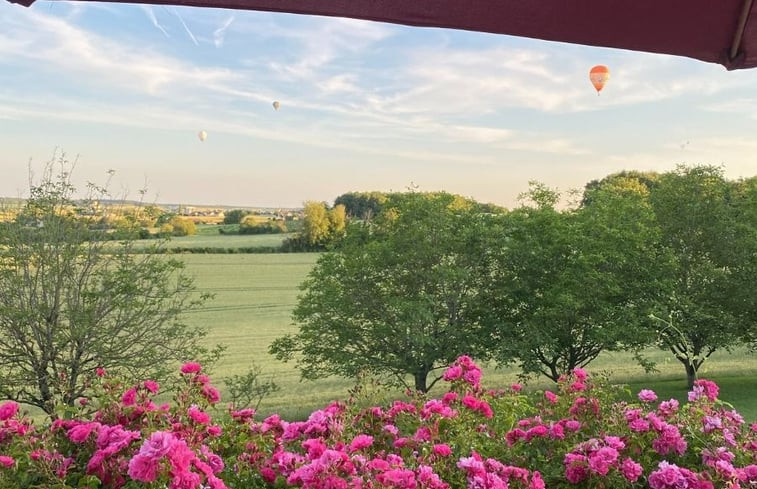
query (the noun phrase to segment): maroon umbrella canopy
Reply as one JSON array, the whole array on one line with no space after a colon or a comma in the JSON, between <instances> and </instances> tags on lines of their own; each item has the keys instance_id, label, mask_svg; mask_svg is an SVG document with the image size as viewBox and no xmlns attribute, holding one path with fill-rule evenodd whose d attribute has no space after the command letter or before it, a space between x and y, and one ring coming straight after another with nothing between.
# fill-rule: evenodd
<instances>
[{"instance_id":1,"label":"maroon umbrella canopy","mask_svg":"<svg viewBox=\"0 0 757 489\"><path fill-rule=\"evenodd\" d=\"M724 65L728 70L757 67L757 9L752 0L144 0L127 2L270 11L355 18L426 27L442 27L504 34L548 40L684 56ZM8 0L28 6L36 0Z\"/></svg>"}]
</instances>

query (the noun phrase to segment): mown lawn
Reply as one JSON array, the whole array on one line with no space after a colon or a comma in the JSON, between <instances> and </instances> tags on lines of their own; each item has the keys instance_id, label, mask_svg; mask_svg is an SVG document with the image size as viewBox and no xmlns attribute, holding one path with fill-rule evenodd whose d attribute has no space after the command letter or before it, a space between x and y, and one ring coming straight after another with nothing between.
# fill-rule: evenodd
<instances>
[{"instance_id":1,"label":"mown lawn","mask_svg":"<svg viewBox=\"0 0 757 489\"><path fill-rule=\"evenodd\" d=\"M263 413L278 412L288 418L301 418L332 400L345 398L353 385L352 381L335 378L303 383L294 365L277 361L266 352L273 338L297 331L290 318L299 291L298 287L317 260L318 254L293 253L288 254L187 254L182 257L201 291L215 294L215 298L187 317L189 322L207 326L210 330L209 342L226 344L228 348L222 361L216 366L213 377L221 388L221 377L244 373L252 361L261 367L266 378L273 379L283 389L264 401L260 408ZM658 363L659 373L646 374L627 353L605 353L588 367L589 371L610 371L614 382L627 383L635 393L642 388L652 388L662 398L675 397L684 401L687 392L683 367L663 351L651 350L648 355ZM722 399L732 403L749 421L757 420L757 357L743 349L732 353L716 352L701 370L699 376L714 380L722 386ZM484 372L484 384L489 387L501 387L517 381L518 370L514 367L501 369L486 365ZM528 383L528 388L539 389L547 388L551 385L545 378ZM258 238L262 236L241 236L237 238ZM218 236L226 240L230 236Z\"/></svg>"}]
</instances>

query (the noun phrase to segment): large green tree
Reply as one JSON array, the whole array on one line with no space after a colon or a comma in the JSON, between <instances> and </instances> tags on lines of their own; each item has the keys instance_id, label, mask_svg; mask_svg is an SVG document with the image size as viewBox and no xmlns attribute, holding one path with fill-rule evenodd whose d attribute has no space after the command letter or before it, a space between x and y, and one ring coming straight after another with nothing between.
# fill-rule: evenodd
<instances>
[{"instance_id":1,"label":"large green tree","mask_svg":"<svg viewBox=\"0 0 757 489\"><path fill-rule=\"evenodd\" d=\"M206 331L182 323L181 316L204 301L195 292L192 281L184 272L182 262L146 252L134 254L131 240L118 243L104 240L103 232L92 227L100 214L107 211L91 200L73 202L74 191L65 162L62 170L55 164L48 166L39 183L32 186L30 196L17 212L15 219L0 224L0 397L34 405L53 415L56 404L68 404L85 395L98 367L117 373L135 381L147 378L162 379L181 360L204 358L208 351L199 344ZM87 211L77 214L76 208Z\"/></svg>"},{"instance_id":2,"label":"large green tree","mask_svg":"<svg viewBox=\"0 0 757 489\"><path fill-rule=\"evenodd\" d=\"M757 274L757 186L754 178L748 180L730 181L725 178L722 168L713 166L679 167L674 171L662 174L651 191L650 197L662 234L662 243L675 259L670 274L673 287L668 300L661 304L659 335L663 348L670 350L685 368L689 385L695 380L699 368L715 351L732 348L755 336L757 325L757 296L754 285Z\"/></svg>"},{"instance_id":3,"label":"large green tree","mask_svg":"<svg viewBox=\"0 0 757 489\"><path fill-rule=\"evenodd\" d=\"M332 375L352 377L365 372L425 392L439 379L439 375L430 376L462 354L484 358L490 346L486 309L480 294L481 277L489 271L484 236L487 217L471 202L461 206L462 200L446 193L432 194L409 193L395 196L384 204L384 211L369 222L351 223L336 250L322 255L302 287L303 292L294 311L294 318L299 325L299 333L278 338L271 345L270 352L282 360L295 359L303 377L309 379Z\"/></svg>"},{"instance_id":4,"label":"large green tree","mask_svg":"<svg viewBox=\"0 0 757 489\"><path fill-rule=\"evenodd\" d=\"M525 374L542 374L554 380L576 367L586 366L603 351L639 348L650 341L644 330L651 307L664 289L661 265L663 258L655 246L658 240L652 211L641 190L634 187L594 192L591 205L575 209L558 210L559 193L540 184L533 184L527 195L529 202L509 214L500 246L493 251L498 257L498 265L492 275L492 285L486 288L493 310L503 323L499 341L500 358L504 362L517 358Z\"/></svg>"}]
</instances>

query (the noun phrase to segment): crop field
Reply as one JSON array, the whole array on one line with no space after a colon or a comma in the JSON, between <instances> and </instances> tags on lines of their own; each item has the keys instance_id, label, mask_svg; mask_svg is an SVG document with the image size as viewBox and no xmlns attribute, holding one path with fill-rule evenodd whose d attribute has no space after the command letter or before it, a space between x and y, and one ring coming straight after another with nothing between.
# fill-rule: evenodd
<instances>
[{"instance_id":1,"label":"crop field","mask_svg":"<svg viewBox=\"0 0 757 489\"><path fill-rule=\"evenodd\" d=\"M277 412L290 419L303 417L332 400L345 398L354 383L344 379L326 379L314 382L302 382L293 363L281 363L267 353L268 346L274 338L297 330L290 317L299 292L299 286L318 258L315 253L291 253L287 254L189 254L181 256L189 272L195 276L196 284L201 291L215 294L215 298L207 302L202 309L187 316L189 323L207 326L210 330L208 344L222 343L228 347L225 355L212 373L212 377L223 392L222 377L244 373L253 361L260 366L266 379L273 379L282 390L265 399L260 407L261 413ZM635 393L642 388L653 388L664 398L675 397L684 400L687 392L683 367L663 351L651 350L647 353L657 362L659 373L646 374L634 361L630 353L605 353L588 367L589 371L610 371L614 381L628 383ZM732 353L716 352L700 370L700 377L713 379L721 385L721 397L730 402L749 420L757 420L757 361L757 357L743 349ZM484 384L488 387L502 387L518 380L516 368L496 369L488 365L484 370ZM549 388L549 381L537 380L528 385L532 388ZM238 236L245 239L271 236ZM205 238L195 235L194 240ZM389 397L400 393L387 393ZM218 236L226 240L230 236Z\"/></svg>"}]
</instances>

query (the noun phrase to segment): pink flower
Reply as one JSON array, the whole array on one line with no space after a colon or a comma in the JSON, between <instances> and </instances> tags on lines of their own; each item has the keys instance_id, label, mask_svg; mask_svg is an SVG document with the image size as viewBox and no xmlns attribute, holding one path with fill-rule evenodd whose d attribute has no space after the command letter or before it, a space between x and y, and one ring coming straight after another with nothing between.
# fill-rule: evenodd
<instances>
[{"instance_id":1,"label":"pink flower","mask_svg":"<svg viewBox=\"0 0 757 489\"><path fill-rule=\"evenodd\" d=\"M516 428L508 432L505 437L507 442L508 446L512 446L518 441L526 438L526 432L520 428Z\"/></svg>"},{"instance_id":2,"label":"pink flower","mask_svg":"<svg viewBox=\"0 0 757 489\"><path fill-rule=\"evenodd\" d=\"M649 475L648 480L651 489L664 489L685 488L689 487L686 480L678 467L665 461L663 461L658 464L658 470L654 471Z\"/></svg>"},{"instance_id":3,"label":"pink flower","mask_svg":"<svg viewBox=\"0 0 757 489\"><path fill-rule=\"evenodd\" d=\"M192 405L188 410L188 414L192 420L199 424L203 424L204 425L209 423L211 419L209 414L203 411L196 405Z\"/></svg>"},{"instance_id":4,"label":"pink flower","mask_svg":"<svg viewBox=\"0 0 757 489\"><path fill-rule=\"evenodd\" d=\"M433 447L433 453L440 456L445 457L451 455L452 451L448 444L435 444Z\"/></svg>"},{"instance_id":5,"label":"pink flower","mask_svg":"<svg viewBox=\"0 0 757 489\"><path fill-rule=\"evenodd\" d=\"M660 414L667 417L671 416L677 412L679 408L679 402L675 399L671 399L668 401L664 401L660 403L658 410Z\"/></svg>"},{"instance_id":6,"label":"pink flower","mask_svg":"<svg viewBox=\"0 0 757 489\"><path fill-rule=\"evenodd\" d=\"M4 421L9 419L17 414L19 410L19 404L13 401L8 401L0 406L0 421Z\"/></svg>"},{"instance_id":7,"label":"pink flower","mask_svg":"<svg viewBox=\"0 0 757 489\"><path fill-rule=\"evenodd\" d=\"M694 382L693 390L688 393L688 401L693 402L704 396L711 401L715 401L719 393L719 388L714 382L703 379L699 379Z\"/></svg>"},{"instance_id":8,"label":"pink flower","mask_svg":"<svg viewBox=\"0 0 757 489\"><path fill-rule=\"evenodd\" d=\"M100 423L96 422L92 422L90 423L84 423L74 426L68 430L67 435L70 440L75 443L83 443L88 438L90 434L100 429Z\"/></svg>"},{"instance_id":9,"label":"pink flower","mask_svg":"<svg viewBox=\"0 0 757 489\"><path fill-rule=\"evenodd\" d=\"M352 441L349 446L349 451L354 452L368 447L373 444L374 438L371 436L364 434L358 434Z\"/></svg>"},{"instance_id":10,"label":"pink flower","mask_svg":"<svg viewBox=\"0 0 757 489\"><path fill-rule=\"evenodd\" d=\"M572 392L581 392L585 390L586 388L585 384L581 381L575 381L570 385L569 390Z\"/></svg>"},{"instance_id":11,"label":"pink flower","mask_svg":"<svg viewBox=\"0 0 757 489\"><path fill-rule=\"evenodd\" d=\"M573 375L580 381L584 381L588 378L588 374L587 373L583 368L578 367L573 369Z\"/></svg>"},{"instance_id":12,"label":"pink flower","mask_svg":"<svg viewBox=\"0 0 757 489\"><path fill-rule=\"evenodd\" d=\"M250 408L234 411L231 414L234 419L241 422L245 422L253 418L255 414L255 410Z\"/></svg>"},{"instance_id":13,"label":"pink flower","mask_svg":"<svg viewBox=\"0 0 757 489\"><path fill-rule=\"evenodd\" d=\"M121 402L126 406L130 406L135 404L136 400L136 395L137 393L135 388L130 388L122 394Z\"/></svg>"},{"instance_id":14,"label":"pink flower","mask_svg":"<svg viewBox=\"0 0 757 489\"><path fill-rule=\"evenodd\" d=\"M459 399L459 395L455 392L446 392L442 397L442 401L443 403L448 405L455 401Z\"/></svg>"},{"instance_id":15,"label":"pink flower","mask_svg":"<svg viewBox=\"0 0 757 489\"><path fill-rule=\"evenodd\" d=\"M11 457L10 456L0 455L0 466L7 468L11 467L15 464L15 460Z\"/></svg>"},{"instance_id":16,"label":"pink flower","mask_svg":"<svg viewBox=\"0 0 757 489\"><path fill-rule=\"evenodd\" d=\"M529 485L529 489L545 489L546 487L545 483L539 471L533 471L531 481Z\"/></svg>"},{"instance_id":17,"label":"pink flower","mask_svg":"<svg viewBox=\"0 0 757 489\"><path fill-rule=\"evenodd\" d=\"M476 369L470 369L466 371L463 375L463 379L469 384L474 387L478 387L480 385L481 373L480 369L474 368Z\"/></svg>"},{"instance_id":18,"label":"pink flower","mask_svg":"<svg viewBox=\"0 0 757 489\"><path fill-rule=\"evenodd\" d=\"M206 384L202 388L202 395L207 399L209 403L214 404L220 401L220 394L218 390L214 387Z\"/></svg>"},{"instance_id":19,"label":"pink flower","mask_svg":"<svg viewBox=\"0 0 757 489\"><path fill-rule=\"evenodd\" d=\"M447 369L443 375L443 380L447 381L451 381L459 379L462 377L463 371L462 367L458 365L452 365Z\"/></svg>"},{"instance_id":20,"label":"pink flower","mask_svg":"<svg viewBox=\"0 0 757 489\"><path fill-rule=\"evenodd\" d=\"M194 373L198 373L200 372L202 368L200 364L196 362L188 362L184 364L183 364L181 368L181 373L188 374Z\"/></svg>"},{"instance_id":21,"label":"pink flower","mask_svg":"<svg viewBox=\"0 0 757 489\"><path fill-rule=\"evenodd\" d=\"M568 481L574 484L578 484L587 478L589 474L586 457L582 455L573 453L569 453L565 455L563 463L565 468L565 476Z\"/></svg>"},{"instance_id":22,"label":"pink flower","mask_svg":"<svg viewBox=\"0 0 757 489\"><path fill-rule=\"evenodd\" d=\"M558 396L552 392L548 390L544 393L545 398L552 404L556 404L558 401Z\"/></svg>"},{"instance_id":23,"label":"pink flower","mask_svg":"<svg viewBox=\"0 0 757 489\"><path fill-rule=\"evenodd\" d=\"M654 391L647 389L642 389L638 394L638 398L643 402L653 402L657 400L657 396Z\"/></svg>"},{"instance_id":24,"label":"pink flower","mask_svg":"<svg viewBox=\"0 0 757 489\"><path fill-rule=\"evenodd\" d=\"M98 367L95 369L95 373L97 377L104 377L106 374L106 370L102 367Z\"/></svg>"},{"instance_id":25,"label":"pink flower","mask_svg":"<svg viewBox=\"0 0 757 489\"><path fill-rule=\"evenodd\" d=\"M154 394L158 392L159 388L159 384L156 382L152 380L145 380L143 384L146 390L147 389L150 393Z\"/></svg>"},{"instance_id":26,"label":"pink flower","mask_svg":"<svg viewBox=\"0 0 757 489\"><path fill-rule=\"evenodd\" d=\"M610 468L616 461L619 455L616 449L609 447L603 447L588 456L589 467L593 472L603 476L608 474Z\"/></svg>"},{"instance_id":27,"label":"pink flower","mask_svg":"<svg viewBox=\"0 0 757 489\"><path fill-rule=\"evenodd\" d=\"M128 467L128 474L132 479L143 482L153 482L157 477L157 473L160 466L160 460L172 450L178 441L171 432L156 431L144 442L139 451L129 462Z\"/></svg>"},{"instance_id":28,"label":"pink flower","mask_svg":"<svg viewBox=\"0 0 757 489\"><path fill-rule=\"evenodd\" d=\"M513 392L519 392L521 391L523 387L522 385L518 383L515 383L510 385L510 390Z\"/></svg>"},{"instance_id":29,"label":"pink flower","mask_svg":"<svg viewBox=\"0 0 757 489\"><path fill-rule=\"evenodd\" d=\"M643 470L642 466L638 463L627 457L622 463L620 467L620 470L624 477L630 482L636 482L642 474Z\"/></svg>"},{"instance_id":30,"label":"pink flower","mask_svg":"<svg viewBox=\"0 0 757 489\"><path fill-rule=\"evenodd\" d=\"M528 430L525 437L526 441L530 441L532 439L536 437L542 438L548 435L549 431L548 427L543 425L536 425Z\"/></svg>"}]
</instances>

